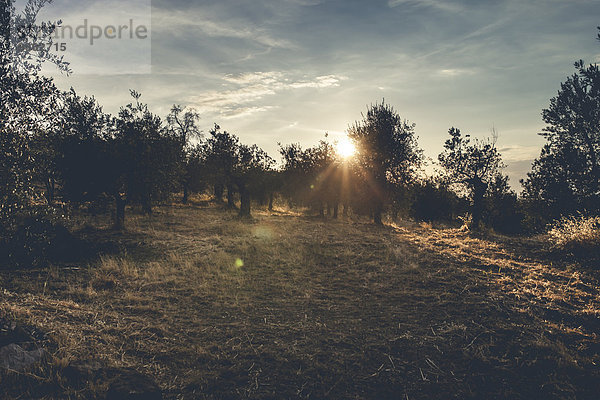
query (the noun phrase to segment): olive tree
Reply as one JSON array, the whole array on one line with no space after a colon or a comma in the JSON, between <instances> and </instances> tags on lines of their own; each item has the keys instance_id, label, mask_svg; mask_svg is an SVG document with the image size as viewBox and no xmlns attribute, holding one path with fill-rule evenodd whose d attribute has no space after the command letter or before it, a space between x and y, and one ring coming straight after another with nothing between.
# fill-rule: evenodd
<instances>
[{"instance_id":1,"label":"olive tree","mask_svg":"<svg viewBox=\"0 0 600 400\"><path fill-rule=\"evenodd\" d=\"M585 66L582 60L575 64L577 71L564 82L555 97L551 99L549 107L542 112L544 121L547 125L541 134L547 142L524 183L524 197L535 202L551 218L557 218L564 214L571 214L579 212L600 212L600 70L597 64Z\"/></svg>"},{"instance_id":2,"label":"olive tree","mask_svg":"<svg viewBox=\"0 0 600 400\"><path fill-rule=\"evenodd\" d=\"M472 227L476 229L481 225L484 208L484 198L492 184L496 181L504 166L501 156L496 147L496 136L495 131L492 139L476 140L471 140L470 135L462 135L459 129L452 127L449 131L450 138L444 144L444 151L438 157L440 164L443 168L448 183L466 191L471 202Z\"/></svg>"},{"instance_id":3,"label":"olive tree","mask_svg":"<svg viewBox=\"0 0 600 400\"><path fill-rule=\"evenodd\" d=\"M395 185L407 185L414 180L423 160L422 150L418 146L415 131L415 125L401 118L392 106L384 102L371 106L361 120L354 123L349 129L349 137L355 142L358 152L356 156L358 166L368 187L366 191L370 199L371 213L376 224L382 224L382 214Z\"/></svg>"}]
</instances>

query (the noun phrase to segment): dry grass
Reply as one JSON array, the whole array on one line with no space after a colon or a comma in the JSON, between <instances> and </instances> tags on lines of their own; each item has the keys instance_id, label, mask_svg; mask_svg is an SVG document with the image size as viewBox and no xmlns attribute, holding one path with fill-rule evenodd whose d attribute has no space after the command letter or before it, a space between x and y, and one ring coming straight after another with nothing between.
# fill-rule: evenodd
<instances>
[{"instance_id":1,"label":"dry grass","mask_svg":"<svg viewBox=\"0 0 600 400\"><path fill-rule=\"evenodd\" d=\"M463 231L410 224L379 229L361 221L324 221L295 214L256 212L254 222L241 222L231 213L212 207L163 207L152 217L133 216L127 233L87 230L86 235L97 242L117 243L110 253L78 269L57 267L46 270L4 274L0 311L49 332L57 372L50 379L60 379L60 368L72 360L101 359L112 365L132 367L155 377L169 398L230 399L314 398L351 399L448 398L594 398L599 388L600 342L598 336L599 287L595 274L574 266L553 263L533 250L542 243L471 238ZM92 386L75 391L60 383L48 397L92 398L103 390Z\"/></svg>"},{"instance_id":2,"label":"dry grass","mask_svg":"<svg viewBox=\"0 0 600 400\"><path fill-rule=\"evenodd\" d=\"M591 251L598 252L600 249L600 217L588 217L580 216L578 217L566 217L554 225L548 232L550 240L557 249L570 251L578 253Z\"/></svg>"}]
</instances>

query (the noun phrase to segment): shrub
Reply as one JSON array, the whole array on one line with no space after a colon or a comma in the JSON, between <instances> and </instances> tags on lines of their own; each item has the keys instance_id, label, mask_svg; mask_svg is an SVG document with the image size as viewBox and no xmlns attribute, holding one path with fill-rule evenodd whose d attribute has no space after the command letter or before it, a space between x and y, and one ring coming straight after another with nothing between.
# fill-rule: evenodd
<instances>
[{"instance_id":1,"label":"shrub","mask_svg":"<svg viewBox=\"0 0 600 400\"><path fill-rule=\"evenodd\" d=\"M3 250L0 255L2 259L0 263L3 267L31 267L42 266L50 262L74 256L74 254L84 250L81 242L75 238L63 224L63 220L47 213L39 213L24 218L17 226L15 230L2 238L2 244Z\"/></svg>"},{"instance_id":2,"label":"shrub","mask_svg":"<svg viewBox=\"0 0 600 400\"><path fill-rule=\"evenodd\" d=\"M509 235L521 234L524 230L524 216L519 206L519 202L516 195L512 193L495 194L484 199L484 214L483 218L485 225L502 234Z\"/></svg>"},{"instance_id":3,"label":"shrub","mask_svg":"<svg viewBox=\"0 0 600 400\"><path fill-rule=\"evenodd\" d=\"M597 255L600 250L600 217L589 217L580 216L576 217L564 217L553 226L548 232L551 242L556 249L568 251L582 255Z\"/></svg>"},{"instance_id":4,"label":"shrub","mask_svg":"<svg viewBox=\"0 0 600 400\"><path fill-rule=\"evenodd\" d=\"M452 192L445 187L438 185L431 181L428 181L420 185L416 185L414 189L413 202L411 206L412 216L418 221L430 222L435 221L452 221L460 210L460 199Z\"/></svg>"}]
</instances>

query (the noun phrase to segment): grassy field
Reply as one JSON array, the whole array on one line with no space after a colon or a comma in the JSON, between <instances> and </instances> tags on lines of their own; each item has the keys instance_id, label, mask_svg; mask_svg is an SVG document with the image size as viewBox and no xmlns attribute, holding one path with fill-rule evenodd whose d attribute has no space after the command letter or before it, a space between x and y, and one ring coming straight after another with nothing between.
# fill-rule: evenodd
<instances>
[{"instance_id":1,"label":"grassy field","mask_svg":"<svg viewBox=\"0 0 600 400\"><path fill-rule=\"evenodd\" d=\"M161 207L152 217L132 215L126 233L116 233L102 217L82 224L78 231L103 254L99 259L38 270L2 272L0 314L46 331L54 361L51 371L41 371L33 377L41 383L52 384L53 397L90 398L101 395L103 388L92 384L74 390L61 378L61 368L76 360L101 360L111 365L131 367L155 378L169 399L315 399L546 398L598 398L600 386L599 285L593 266L548 255L544 239L512 239L491 235L479 239L457 229L439 229L411 223L380 228L359 220L325 221L295 213L256 211L253 221L238 221L234 212L198 202L194 205Z\"/></svg>"}]
</instances>

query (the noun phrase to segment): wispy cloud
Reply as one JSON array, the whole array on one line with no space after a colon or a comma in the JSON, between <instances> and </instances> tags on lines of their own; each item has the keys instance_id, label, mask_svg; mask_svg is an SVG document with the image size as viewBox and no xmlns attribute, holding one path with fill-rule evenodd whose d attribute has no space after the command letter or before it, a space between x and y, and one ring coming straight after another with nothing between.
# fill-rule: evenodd
<instances>
[{"instance_id":1,"label":"wispy cloud","mask_svg":"<svg viewBox=\"0 0 600 400\"><path fill-rule=\"evenodd\" d=\"M446 41L436 46L435 50L426 53L416 58L421 59L427 59L433 56L444 56L450 54L454 54L458 53L472 55L475 53L482 51L483 44L487 41L481 38L488 35L501 28L509 21L509 18L505 17L493 22L479 27L464 35L455 37L450 41Z\"/></svg>"},{"instance_id":2,"label":"wispy cloud","mask_svg":"<svg viewBox=\"0 0 600 400\"><path fill-rule=\"evenodd\" d=\"M538 157L540 152L540 146L511 145L503 147L499 150L502 155L504 160L508 162L516 162L529 161L534 159Z\"/></svg>"},{"instance_id":3,"label":"wispy cloud","mask_svg":"<svg viewBox=\"0 0 600 400\"><path fill-rule=\"evenodd\" d=\"M289 84L290 88L298 89L303 88L323 88L336 87L340 86L340 81L344 80L347 78L333 75L327 75L325 76L319 76L312 80L304 80L296 82Z\"/></svg>"},{"instance_id":4,"label":"wispy cloud","mask_svg":"<svg viewBox=\"0 0 600 400\"><path fill-rule=\"evenodd\" d=\"M389 0L388 4L391 8L400 6L419 7L425 7L437 9L444 11L451 12L459 12L463 10L462 6L454 2L445 0Z\"/></svg>"},{"instance_id":5,"label":"wispy cloud","mask_svg":"<svg viewBox=\"0 0 600 400\"><path fill-rule=\"evenodd\" d=\"M240 85L252 85L256 84L267 85L272 85L277 84L283 80L285 80L283 72L272 71L270 72L256 72L237 74L229 74L224 76L223 79L227 82Z\"/></svg>"},{"instance_id":6,"label":"wispy cloud","mask_svg":"<svg viewBox=\"0 0 600 400\"><path fill-rule=\"evenodd\" d=\"M258 104L265 98L287 90L293 90L313 88L331 88L339 86L341 81L346 78L331 75L308 78L304 77L298 78L282 72L272 71L270 72L257 72L232 75L226 75L222 78L224 90L211 90L201 95L192 96L188 99L190 104L195 107L202 113L217 114L225 118L236 118L270 110L276 107L268 104Z\"/></svg>"},{"instance_id":7,"label":"wispy cloud","mask_svg":"<svg viewBox=\"0 0 600 400\"><path fill-rule=\"evenodd\" d=\"M176 10L168 10L162 9L153 13L153 28L157 34L166 33L173 35L183 36L187 35L197 37L199 33L203 37L226 38L230 38L253 42L268 48L292 48L295 46L288 41L278 38L265 28L240 19L230 20L224 20L204 11L187 12Z\"/></svg>"},{"instance_id":8,"label":"wispy cloud","mask_svg":"<svg viewBox=\"0 0 600 400\"><path fill-rule=\"evenodd\" d=\"M437 75L444 77L455 77L467 75L472 75L476 73L476 69L468 69L454 68L451 68L447 69L442 69L437 71Z\"/></svg>"},{"instance_id":9,"label":"wispy cloud","mask_svg":"<svg viewBox=\"0 0 600 400\"><path fill-rule=\"evenodd\" d=\"M234 110L223 116L224 119L231 119L247 117L254 114L264 112L278 107L274 106L264 106L260 107L241 107Z\"/></svg>"}]
</instances>

